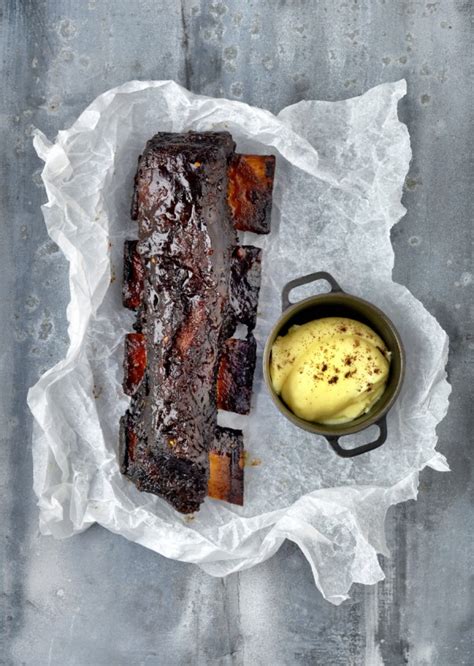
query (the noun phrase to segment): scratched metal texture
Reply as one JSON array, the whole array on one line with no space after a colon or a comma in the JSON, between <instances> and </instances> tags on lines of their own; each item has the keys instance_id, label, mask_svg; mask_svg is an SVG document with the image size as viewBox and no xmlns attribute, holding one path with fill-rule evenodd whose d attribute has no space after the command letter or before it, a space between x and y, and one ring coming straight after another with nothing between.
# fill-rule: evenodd
<instances>
[{"instance_id":1,"label":"scratched metal texture","mask_svg":"<svg viewBox=\"0 0 474 666\"><path fill-rule=\"evenodd\" d=\"M473 537L470 472L472 437L472 231L469 156L472 152L471 3L454 0L321 0L317 2L264 0L211 2L186 0L2 0L1 4L1 222L0 226L1 306L1 520L3 567L0 663L5 665L106 666L243 665L247 666L399 664L453 666L472 663L472 600L469 595ZM31 147L30 129L37 125L51 137L74 120L96 95L129 79L174 79L196 92L238 99L276 111L303 98L335 100L359 94L374 85L404 77L408 80L408 96L400 106L400 115L409 127L414 155L404 194L407 215L392 232L396 256L395 278L420 298L451 335L449 374L454 390L448 416L439 428L440 447L452 466L451 474L423 472L418 500L391 509L387 522L387 537L393 556L383 561L386 580L374 588L353 587L352 598L337 609L321 599L302 554L287 543L273 559L249 571L222 580L210 578L196 567L170 561L97 527L68 541L58 542L38 535L37 512L32 492L31 419L25 404L27 388L66 351L67 262L48 238L39 208L46 196L39 177L41 166Z\"/></svg>"}]
</instances>

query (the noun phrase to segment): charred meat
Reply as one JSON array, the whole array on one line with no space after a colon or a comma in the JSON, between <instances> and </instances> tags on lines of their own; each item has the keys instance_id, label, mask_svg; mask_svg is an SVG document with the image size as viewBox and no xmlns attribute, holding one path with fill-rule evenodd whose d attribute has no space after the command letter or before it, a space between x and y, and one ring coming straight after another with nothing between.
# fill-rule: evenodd
<instances>
[{"instance_id":1,"label":"charred meat","mask_svg":"<svg viewBox=\"0 0 474 666\"><path fill-rule=\"evenodd\" d=\"M235 462L243 449L242 433L217 427L217 408L248 414L257 346L251 332L255 325L260 277L261 251L251 246L239 246L236 229L247 229L268 234L274 157L235 155L235 144L227 131L180 134L159 133L150 140L139 160L131 216L138 221L138 241L125 242L123 296L124 306L136 311L135 332L127 335L125 345L124 390L131 398L131 404L121 423L121 471L141 489L162 496L180 512L189 513L197 510L207 494L236 503L243 502L243 469ZM212 472L221 464L220 479L228 463L229 491L217 491ZM238 323L248 325L247 341L231 338Z\"/></svg>"}]
</instances>

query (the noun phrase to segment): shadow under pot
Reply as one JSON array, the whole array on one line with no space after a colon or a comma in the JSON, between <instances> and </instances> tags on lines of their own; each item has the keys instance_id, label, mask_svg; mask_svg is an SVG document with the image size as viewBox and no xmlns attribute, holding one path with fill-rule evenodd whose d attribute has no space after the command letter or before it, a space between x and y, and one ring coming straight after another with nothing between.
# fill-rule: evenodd
<instances>
[{"instance_id":1,"label":"shadow under pot","mask_svg":"<svg viewBox=\"0 0 474 666\"><path fill-rule=\"evenodd\" d=\"M282 292L282 306L283 314L273 328L266 342L263 361L263 369L266 385L274 402L282 414L295 425L305 430L325 437L335 452L342 457L353 457L380 447L386 441L387 433L386 416L398 397L403 382L405 367L405 355L400 337L393 323L379 308L365 300L344 292L334 278L328 272L317 272L288 282ZM391 355L389 374L386 386L382 395L368 412L347 423L335 425L328 425L304 420L293 413L273 388L270 369L272 348L277 337L285 335L293 325L300 325L325 317L341 317L353 319L368 326L381 337ZM332 288L329 292L313 296L292 304L289 299L290 292L297 287L320 280L326 280ZM376 440L354 448L344 449L339 442L339 438L357 433L375 424L379 427L379 435Z\"/></svg>"}]
</instances>

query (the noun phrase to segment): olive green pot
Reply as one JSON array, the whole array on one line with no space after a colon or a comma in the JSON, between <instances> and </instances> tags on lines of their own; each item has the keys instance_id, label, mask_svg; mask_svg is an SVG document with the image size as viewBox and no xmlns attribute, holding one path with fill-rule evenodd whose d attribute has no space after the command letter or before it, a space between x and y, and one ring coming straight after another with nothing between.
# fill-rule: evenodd
<instances>
[{"instance_id":1,"label":"olive green pot","mask_svg":"<svg viewBox=\"0 0 474 666\"><path fill-rule=\"evenodd\" d=\"M405 355L400 337L393 323L380 309L363 299L344 292L333 277L328 272L318 272L291 281L284 288L282 294L282 315L273 328L266 342L263 361L263 369L266 385L275 404L282 414L298 427L315 434L324 436L337 454L343 457L353 457L377 448L385 442L387 435L386 415L398 397L403 381L405 369ZM270 366L272 347L277 336L284 335L293 324L301 324L329 316L346 317L359 321L369 326L382 338L391 354L390 371L386 388L383 394L369 412L346 424L332 426L307 421L295 416L273 389L270 372ZM296 303L290 303L289 293L298 286L319 280L326 280L331 286L331 291L308 298ZM376 440L358 447L345 449L338 443L341 437L359 432L375 424L379 426L379 436Z\"/></svg>"}]
</instances>

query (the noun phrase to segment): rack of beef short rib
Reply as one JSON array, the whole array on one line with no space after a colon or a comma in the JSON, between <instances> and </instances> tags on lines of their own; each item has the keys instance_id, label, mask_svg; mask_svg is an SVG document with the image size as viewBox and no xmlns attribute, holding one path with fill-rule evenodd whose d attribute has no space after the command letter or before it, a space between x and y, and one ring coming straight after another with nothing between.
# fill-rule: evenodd
<instances>
[{"instance_id":1,"label":"rack of beef short rib","mask_svg":"<svg viewBox=\"0 0 474 666\"><path fill-rule=\"evenodd\" d=\"M159 133L148 142L138 164L132 208L132 218L138 221L138 241L125 242L124 261L123 304L136 312L135 332L125 336L124 391L132 397L130 407L121 419L120 448L121 471L140 489L161 496L181 513L197 511L207 495L237 504L243 504L243 432L217 426L217 409L223 409L241 414L249 413L257 344L251 330L255 327L261 267L261 250L252 246L239 246L236 230L269 233L275 156L237 155L232 137L228 132L183 133ZM249 327L246 339L232 338L238 323Z\"/></svg>"}]
</instances>

